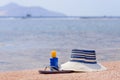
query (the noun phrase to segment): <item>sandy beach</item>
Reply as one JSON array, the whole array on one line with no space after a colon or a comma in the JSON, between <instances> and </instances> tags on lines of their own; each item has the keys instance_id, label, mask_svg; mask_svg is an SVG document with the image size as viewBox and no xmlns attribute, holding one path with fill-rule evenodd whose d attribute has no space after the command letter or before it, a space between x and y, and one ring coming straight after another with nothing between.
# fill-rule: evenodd
<instances>
[{"instance_id":1,"label":"sandy beach","mask_svg":"<svg viewBox=\"0 0 120 80\"><path fill-rule=\"evenodd\" d=\"M39 70L41 69L29 70L16 71L6 72L1 72L0 75L0 80L120 80L120 61L114 61L112 62L104 62L102 63L106 68L107 66L107 70L105 71L96 72L80 73L75 73L59 74L39 74L38 71Z\"/></svg>"}]
</instances>

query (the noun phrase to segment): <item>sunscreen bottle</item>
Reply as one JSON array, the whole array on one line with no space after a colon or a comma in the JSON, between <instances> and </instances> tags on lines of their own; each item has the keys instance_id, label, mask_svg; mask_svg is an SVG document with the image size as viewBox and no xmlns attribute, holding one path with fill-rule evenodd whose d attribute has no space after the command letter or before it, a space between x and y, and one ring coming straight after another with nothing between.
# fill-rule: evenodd
<instances>
[{"instance_id":1,"label":"sunscreen bottle","mask_svg":"<svg viewBox=\"0 0 120 80\"><path fill-rule=\"evenodd\" d=\"M58 63L58 58L55 56L57 56L57 52L54 50L52 51L51 52L50 65L50 70L53 71L58 71L59 70Z\"/></svg>"}]
</instances>

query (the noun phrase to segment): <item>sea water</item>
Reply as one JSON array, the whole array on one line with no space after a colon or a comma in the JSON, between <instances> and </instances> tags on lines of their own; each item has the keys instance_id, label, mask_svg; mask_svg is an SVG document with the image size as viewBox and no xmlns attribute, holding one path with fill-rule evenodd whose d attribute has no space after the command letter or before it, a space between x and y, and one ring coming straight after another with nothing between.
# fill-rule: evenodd
<instances>
[{"instance_id":1,"label":"sea water","mask_svg":"<svg viewBox=\"0 0 120 80\"><path fill-rule=\"evenodd\" d=\"M53 50L57 50L57 56L59 59L59 65L69 60L72 48L73 49L91 49L96 51L97 57L97 61L101 62L104 61L111 61L120 60L120 19L0 19L0 71L7 71L18 70L29 69L42 68L49 65L50 52Z\"/></svg>"}]
</instances>

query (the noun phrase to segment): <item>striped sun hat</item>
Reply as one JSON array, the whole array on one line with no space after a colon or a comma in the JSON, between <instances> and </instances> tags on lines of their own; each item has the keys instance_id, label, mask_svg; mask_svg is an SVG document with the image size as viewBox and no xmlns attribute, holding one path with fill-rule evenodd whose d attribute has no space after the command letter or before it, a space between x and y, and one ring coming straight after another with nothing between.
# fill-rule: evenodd
<instances>
[{"instance_id":1,"label":"striped sun hat","mask_svg":"<svg viewBox=\"0 0 120 80\"><path fill-rule=\"evenodd\" d=\"M82 71L86 71L84 72L91 71L97 71L106 70L106 68L96 61L96 55L95 50L85 50L73 49L71 55L70 61L67 62L61 65L61 70L67 70Z\"/></svg>"}]
</instances>

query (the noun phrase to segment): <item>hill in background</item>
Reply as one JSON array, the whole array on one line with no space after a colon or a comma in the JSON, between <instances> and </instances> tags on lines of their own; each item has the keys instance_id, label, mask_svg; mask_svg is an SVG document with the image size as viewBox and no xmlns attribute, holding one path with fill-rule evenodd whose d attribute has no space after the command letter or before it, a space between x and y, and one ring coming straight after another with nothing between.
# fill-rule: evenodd
<instances>
[{"instance_id":1,"label":"hill in background","mask_svg":"<svg viewBox=\"0 0 120 80\"><path fill-rule=\"evenodd\" d=\"M0 16L23 16L21 17L25 16L29 16L27 17L34 16L42 16L40 17L45 16L65 16L65 14L60 13L48 10L41 7L29 7L21 6L17 4L13 3L9 3L11 4L8 4L2 7L0 7Z\"/></svg>"}]
</instances>

